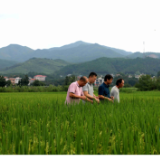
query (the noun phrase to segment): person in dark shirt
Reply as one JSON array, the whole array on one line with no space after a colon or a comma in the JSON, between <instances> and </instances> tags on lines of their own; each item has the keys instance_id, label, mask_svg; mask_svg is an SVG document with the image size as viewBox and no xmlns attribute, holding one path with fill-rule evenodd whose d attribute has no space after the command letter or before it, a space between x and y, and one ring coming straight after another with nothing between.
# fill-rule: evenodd
<instances>
[{"instance_id":1,"label":"person in dark shirt","mask_svg":"<svg viewBox=\"0 0 160 160\"><path fill-rule=\"evenodd\" d=\"M99 86L98 91L99 99L101 102L106 100L109 101L113 102L114 97L112 96L110 96L109 84L111 84L113 80L113 77L112 76L108 74L109 75L106 75L104 79L104 83L103 83Z\"/></svg>"}]
</instances>

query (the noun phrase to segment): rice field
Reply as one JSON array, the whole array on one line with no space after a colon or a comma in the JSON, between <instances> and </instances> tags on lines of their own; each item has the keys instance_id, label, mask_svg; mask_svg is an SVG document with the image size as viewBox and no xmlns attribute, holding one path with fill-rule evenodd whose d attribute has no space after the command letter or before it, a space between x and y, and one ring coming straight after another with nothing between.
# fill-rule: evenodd
<instances>
[{"instance_id":1,"label":"rice field","mask_svg":"<svg viewBox=\"0 0 160 160\"><path fill-rule=\"evenodd\" d=\"M108 154L160 154L160 92L156 91L140 92L137 91L133 93L120 93L121 97L121 104L114 103L96 104L82 103L78 105L68 107L64 105L66 94L65 92L53 93L46 92L44 93L0 93L0 154L54 154Z\"/></svg>"}]
</instances>

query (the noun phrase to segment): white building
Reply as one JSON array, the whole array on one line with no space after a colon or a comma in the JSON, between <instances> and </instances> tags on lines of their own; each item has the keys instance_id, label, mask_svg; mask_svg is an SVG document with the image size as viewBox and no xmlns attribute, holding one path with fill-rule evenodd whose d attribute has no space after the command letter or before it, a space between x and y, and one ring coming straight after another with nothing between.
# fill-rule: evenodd
<instances>
[{"instance_id":1,"label":"white building","mask_svg":"<svg viewBox=\"0 0 160 160\"><path fill-rule=\"evenodd\" d=\"M112 72L111 76L114 78L115 76Z\"/></svg>"},{"instance_id":2,"label":"white building","mask_svg":"<svg viewBox=\"0 0 160 160\"><path fill-rule=\"evenodd\" d=\"M8 77L4 77L4 78L7 82L9 80Z\"/></svg>"},{"instance_id":3,"label":"white building","mask_svg":"<svg viewBox=\"0 0 160 160\"><path fill-rule=\"evenodd\" d=\"M140 77L140 75L135 75L135 78L139 79Z\"/></svg>"},{"instance_id":4,"label":"white building","mask_svg":"<svg viewBox=\"0 0 160 160\"><path fill-rule=\"evenodd\" d=\"M19 84L17 83L23 78L17 77L15 79L15 84Z\"/></svg>"},{"instance_id":5,"label":"white building","mask_svg":"<svg viewBox=\"0 0 160 160\"><path fill-rule=\"evenodd\" d=\"M67 76L70 77L68 76L72 76L72 74L68 74Z\"/></svg>"},{"instance_id":6,"label":"white building","mask_svg":"<svg viewBox=\"0 0 160 160\"><path fill-rule=\"evenodd\" d=\"M120 74L116 74L115 77L122 76Z\"/></svg>"},{"instance_id":7,"label":"white building","mask_svg":"<svg viewBox=\"0 0 160 160\"><path fill-rule=\"evenodd\" d=\"M95 84L97 86L101 85L104 81L104 78L100 77L96 79Z\"/></svg>"},{"instance_id":8,"label":"white building","mask_svg":"<svg viewBox=\"0 0 160 160\"><path fill-rule=\"evenodd\" d=\"M33 79L41 81L45 81L46 77L47 76L41 75L37 75L33 77L35 78Z\"/></svg>"},{"instance_id":9,"label":"white building","mask_svg":"<svg viewBox=\"0 0 160 160\"><path fill-rule=\"evenodd\" d=\"M135 75L135 78L139 79L140 77L144 75L145 76L147 74L143 74L143 73L139 75Z\"/></svg>"}]
</instances>

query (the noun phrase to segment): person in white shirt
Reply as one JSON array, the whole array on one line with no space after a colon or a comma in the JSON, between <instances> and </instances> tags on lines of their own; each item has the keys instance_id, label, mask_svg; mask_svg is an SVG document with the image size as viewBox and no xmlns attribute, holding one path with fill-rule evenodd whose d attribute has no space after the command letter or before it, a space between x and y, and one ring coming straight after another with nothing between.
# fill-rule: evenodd
<instances>
[{"instance_id":1,"label":"person in white shirt","mask_svg":"<svg viewBox=\"0 0 160 160\"><path fill-rule=\"evenodd\" d=\"M119 93L119 88L122 88L124 85L124 80L122 79L118 79L116 82L116 84L113 88L112 86L111 92L111 96L115 97L114 98L114 101L117 101L119 104L120 100Z\"/></svg>"}]
</instances>

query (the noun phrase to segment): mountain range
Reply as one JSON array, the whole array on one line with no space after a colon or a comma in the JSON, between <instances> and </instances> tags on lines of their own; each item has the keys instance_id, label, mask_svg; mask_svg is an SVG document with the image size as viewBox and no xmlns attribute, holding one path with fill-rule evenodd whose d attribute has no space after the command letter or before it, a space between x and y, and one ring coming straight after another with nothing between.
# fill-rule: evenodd
<instances>
[{"instance_id":1,"label":"mountain range","mask_svg":"<svg viewBox=\"0 0 160 160\"><path fill-rule=\"evenodd\" d=\"M102 57L114 58L119 57L123 57L132 54L132 52L129 52L122 50L109 47L100 45L95 43L95 44L88 43L80 41L74 43L60 47L56 47L48 49L40 49L34 50L27 47L14 44L12 44L6 47L0 48L0 59L10 60L14 61L23 62L30 59L35 57L38 58L61 59L72 63L79 63L88 61L96 59Z\"/></svg>"},{"instance_id":2,"label":"mountain range","mask_svg":"<svg viewBox=\"0 0 160 160\"><path fill-rule=\"evenodd\" d=\"M148 74L156 75L159 70L160 72L160 59L156 59L148 57L144 58L129 59L123 58L109 58L103 57L98 59L86 62L75 64L71 64L65 61L59 59L55 60L43 58L33 58L25 62L19 63L12 66L0 70L0 74L26 74L30 72L48 74L62 75L65 76L69 74L82 75L86 75L86 76L91 72L93 71L100 75L109 74L123 73L128 74L134 74L138 72Z\"/></svg>"},{"instance_id":3,"label":"mountain range","mask_svg":"<svg viewBox=\"0 0 160 160\"><path fill-rule=\"evenodd\" d=\"M60 47L56 47L48 49L40 49L34 50L29 48L25 46L21 46L16 44L12 44L6 47L0 48L0 73L2 74L7 73L5 74L16 73L22 73L26 74L30 72L34 72L38 73L39 72L43 73L50 74L54 73L63 75L72 74L86 74L91 71L95 71L100 74L111 73L116 73L120 72L127 73L134 73L138 71L150 74L156 74L156 72L160 70L159 66L160 62L160 53L148 52L144 54L137 52L134 53L118 49L97 44L97 43L93 44L80 41L77 42L73 43Z\"/></svg>"}]
</instances>

